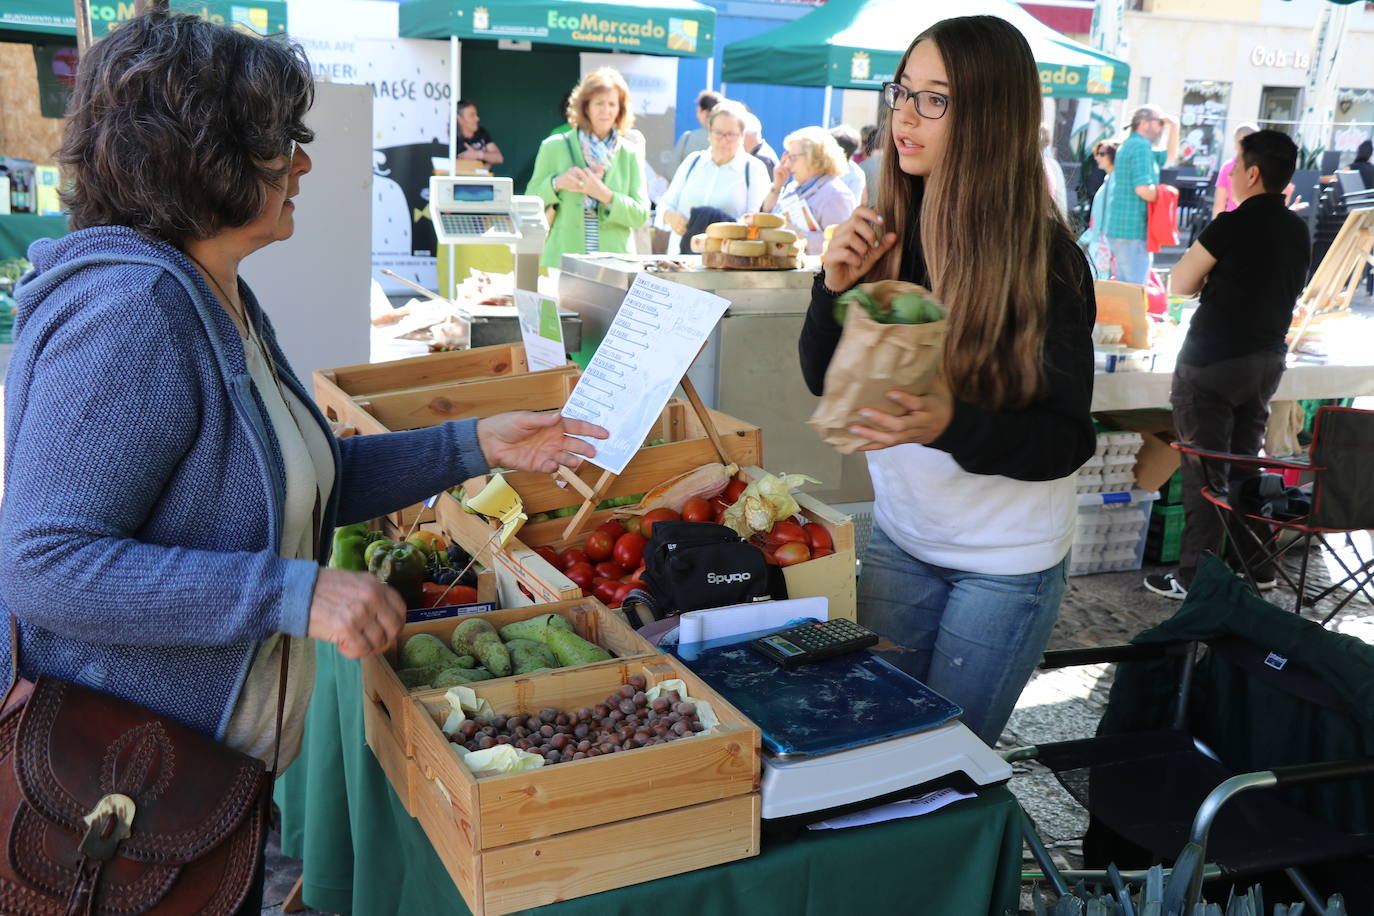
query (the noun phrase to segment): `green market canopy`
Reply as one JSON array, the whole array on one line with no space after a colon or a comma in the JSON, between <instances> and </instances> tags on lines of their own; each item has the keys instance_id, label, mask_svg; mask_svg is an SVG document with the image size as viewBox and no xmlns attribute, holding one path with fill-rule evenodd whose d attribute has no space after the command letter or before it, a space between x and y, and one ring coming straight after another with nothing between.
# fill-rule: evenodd
<instances>
[{"instance_id":1,"label":"green market canopy","mask_svg":"<svg viewBox=\"0 0 1374 916\"><path fill-rule=\"evenodd\" d=\"M1060 98L1125 99L1130 67L1123 61L1073 41L1054 31L1010 0L962 0L956 6L924 0L830 0L813 11L779 27L724 47L722 81L866 89L877 89L892 76L911 39L931 25L951 15L989 14L1008 20L1025 35L1038 66L1044 95Z\"/></svg>"},{"instance_id":2,"label":"green market canopy","mask_svg":"<svg viewBox=\"0 0 1374 916\"><path fill-rule=\"evenodd\" d=\"M0 6L0 42L42 43L56 40L74 43L76 36L74 4L71 0L5 0ZM198 15L210 21L239 26L263 35L286 31L287 12L285 0L171 0L170 8L174 11ZM117 24L134 16L134 0L92 0L89 4L93 37L99 39Z\"/></svg>"},{"instance_id":3,"label":"green market canopy","mask_svg":"<svg viewBox=\"0 0 1374 916\"><path fill-rule=\"evenodd\" d=\"M410 0L399 5L399 37L407 38L505 39L574 46L589 51L623 51L666 56L709 57L714 52L715 10L693 0L494 0Z\"/></svg>"}]
</instances>

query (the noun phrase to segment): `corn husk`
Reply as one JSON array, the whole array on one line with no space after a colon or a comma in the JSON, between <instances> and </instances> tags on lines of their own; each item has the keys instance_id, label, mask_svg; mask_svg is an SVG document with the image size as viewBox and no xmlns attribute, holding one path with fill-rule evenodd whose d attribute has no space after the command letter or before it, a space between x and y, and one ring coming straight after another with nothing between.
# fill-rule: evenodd
<instances>
[{"instance_id":1,"label":"corn husk","mask_svg":"<svg viewBox=\"0 0 1374 916\"><path fill-rule=\"evenodd\" d=\"M689 499L697 497L710 499L720 494L738 471L737 464L708 463L664 481L647 491L637 507L621 510L620 515L642 515L657 508L668 508L679 513Z\"/></svg>"},{"instance_id":2,"label":"corn husk","mask_svg":"<svg viewBox=\"0 0 1374 916\"><path fill-rule=\"evenodd\" d=\"M775 522L788 518L800 512L800 507L791 491L803 483L820 483L816 479L806 475L796 474L778 476L765 474L749 484L735 503L727 508L722 518L722 524L731 528L742 537L747 538L754 534L770 530Z\"/></svg>"}]
</instances>

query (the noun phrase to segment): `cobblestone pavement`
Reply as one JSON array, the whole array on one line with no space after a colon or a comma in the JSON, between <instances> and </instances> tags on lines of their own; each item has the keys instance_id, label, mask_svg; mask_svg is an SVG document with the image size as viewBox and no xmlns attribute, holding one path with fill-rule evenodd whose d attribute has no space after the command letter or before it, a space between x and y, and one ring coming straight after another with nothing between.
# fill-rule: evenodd
<instances>
[{"instance_id":1,"label":"cobblestone pavement","mask_svg":"<svg viewBox=\"0 0 1374 916\"><path fill-rule=\"evenodd\" d=\"M1127 642L1133 635L1170 617L1180 604L1147 591L1141 581L1147 573L1171 570L1171 566L1147 566L1143 570L1072 577L1050 644L1051 649L1107 646ZM1012 747L1092 736L1103 712L1114 666L1100 665L1037 673L1024 691L998 746ZM1037 825L1038 831L1061 868L1081 868L1081 841L1087 826L1086 813L1043 766L1018 763L1010 787ZM1374 644L1374 606L1358 595L1328 624L1332 628ZM1315 549L1310 558L1309 572L1318 590L1331 583L1326 568ZM1307 609L1303 615L1320 621L1343 596L1343 592L1322 601L1316 609ZM1292 607L1292 590L1280 589L1265 594L1267 599L1284 607ZM1363 556L1370 557L1370 537L1364 535L1360 547ZM1033 872L1039 868L1026 852L1023 867ZM1029 913L1029 894L1023 894L1022 913ZM1297 556L1288 561L1296 581Z\"/></svg>"}]
</instances>

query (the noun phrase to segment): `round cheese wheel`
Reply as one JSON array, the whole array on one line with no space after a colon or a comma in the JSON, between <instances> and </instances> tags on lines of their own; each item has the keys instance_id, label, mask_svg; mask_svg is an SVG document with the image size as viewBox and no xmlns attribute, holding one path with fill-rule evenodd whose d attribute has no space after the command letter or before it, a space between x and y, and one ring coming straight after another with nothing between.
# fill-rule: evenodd
<instances>
[{"instance_id":1,"label":"round cheese wheel","mask_svg":"<svg viewBox=\"0 0 1374 916\"><path fill-rule=\"evenodd\" d=\"M737 240L733 239L726 242L723 249L726 254L750 257L766 255L767 251L767 243L757 240Z\"/></svg>"},{"instance_id":2,"label":"round cheese wheel","mask_svg":"<svg viewBox=\"0 0 1374 916\"><path fill-rule=\"evenodd\" d=\"M742 222L748 225L763 228L780 228L785 225L785 221L782 216L775 214L761 213L751 213L745 214L742 218Z\"/></svg>"},{"instance_id":3,"label":"round cheese wheel","mask_svg":"<svg viewBox=\"0 0 1374 916\"><path fill-rule=\"evenodd\" d=\"M729 222L719 222L707 225L706 234L708 238L729 239L744 239L748 232L748 227L741 223Z\"/></svg>"},{"instance_id":4,"label":"round cheese wheel","mask_svg":"<svg viewBox=\"0 0 1374 916\"><path fill-rule=\"evenodd\" d=\"M690 241L690 248L693 253L703 253L705 250L705 244L707 237L703 234L693 235Z\"/></svg>"},{"instance_id":5,"label":"round cheese wheel","mask_svg":"<svg viewBox=\"0 0 1374 916\"><path fill-rule=\"evenodd\" d=\"M764 228L759 230L758 238L764 241L772 243L781 243L792 244L797 240L797 236L795 232L789 229Z\"/></svg>"},{"instance_id":6,"label":"round cheese wheel","mask_svg":"<svg viewBox=\"0 0 1374 916\"><path fill-rule=\"evenodd\" d=\"M725 239L706 237L704 240L704 253L712 253L721 252Z\"/></svg>"}]
</instances>

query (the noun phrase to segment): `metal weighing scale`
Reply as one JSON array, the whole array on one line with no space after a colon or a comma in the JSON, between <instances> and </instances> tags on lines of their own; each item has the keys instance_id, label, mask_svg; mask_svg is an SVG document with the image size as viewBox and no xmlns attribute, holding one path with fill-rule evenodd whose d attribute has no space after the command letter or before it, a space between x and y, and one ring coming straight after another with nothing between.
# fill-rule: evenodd
<instances>
[{"instance_id":1,"label":"metal weighing scale","mask_svg":"<svg viewBox=\"0 0 1374 916\"><path fill-rule=\"evenodd\" d=\"M438 243L450 245L505 245L513 248L516 289L537 290L539 262L548 234L544 202L536 196L514 195L512 179L505 177L465 175L431 175L429 189L430 210Z\"/></svg>"},{"instance_id":2,"label":"metal weighing scale","mask_svg":"<svg viewBox=\"0 0 1374 916\"><path fill-rule=\"evenodd\" d=\"M975 787L1002 783L1011 777L1011 766L958 721L962 709L866 649L790 670L774 664L746 645L751 638L784 628L772 625L764 630L677 647L687 666L759 726L762 733L761 813L765 821L809 815L812 821L835 809L865 807L864 803L944 780Z\"/></svg>"}]
</instances>

